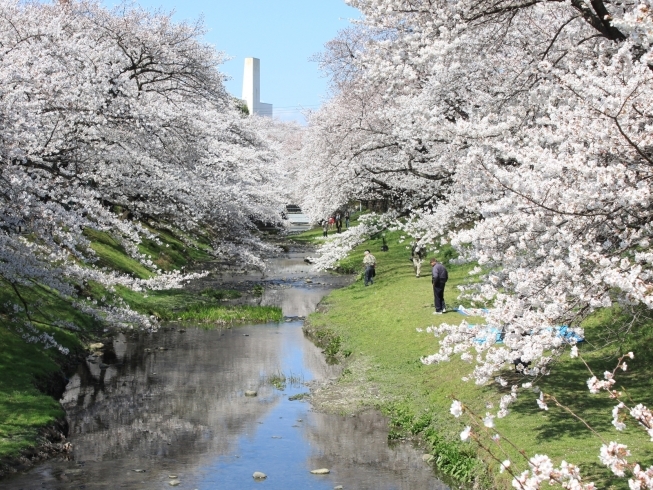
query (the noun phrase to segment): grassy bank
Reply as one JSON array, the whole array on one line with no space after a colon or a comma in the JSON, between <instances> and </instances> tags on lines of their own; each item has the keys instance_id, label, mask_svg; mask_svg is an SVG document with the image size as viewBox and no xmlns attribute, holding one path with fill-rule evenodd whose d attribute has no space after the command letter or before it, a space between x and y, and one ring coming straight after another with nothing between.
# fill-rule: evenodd
<instances>
[{"instance_id":1,"label":"grassy bank","mask_svg":"<svg viewBox=\"0 0 653 490\"><path fill-rule=\"evenodd\" d=\"M90 342L113 334L104 330L109 326L72 307L70 298L62 298L46 288L36 284L31 287L15 286L0 282L0 393L0 477L14 459L39 443L44 428L55 424L64 414L56 398L64 385L64 370L81 358ZM98 284L89 283L80 295L102 303L122 300L135 310L163 321L172 320L207 326L247 322L254 323L281 320L280 308L226 305L223 301L238 298L241 293L231 290L209 289L199 292L191 292L179 289L159 291L135 292L121 286L111 293ZM193 240L168 230L151 230L158 235L158 240L145 239L138 249L162 270L173 270L212 259L207 252L208 242L201 238ZM153 276L152 270L128 255L118 241L106 233L88 229L85 233L98 257L97 265L145 279ZM36 337L43 334L50 335L59 346L70 351L66 356L55 347L45 348L44 342L26 342L22 336ZM28 314L34 328L30 330L24 324ZM27 312L15 310L14 305L27 306Z\"/></svg>"},{"instance_id":2,"label":"grassy bank","mask_svg":"<svg viewBox=\"0 0 653 490\"><path fill-rule=\"evenodd\" d=\"M491 461L472 443L461 443L459 436L465 422L452 417L449 412L452 397L460 399L481 416L487 411L496 412L500 389L496 383L485 386L478 386L460 379L470 373L472 366L459 360L427 366L420 363L420 357L436 352L438 347L437 338L417 330L444 322L456 325L465 319L470 323L481 323L483 318L464 317L454 312L433 316L433 300L428 264L421 278L415 278L405 243L399 244L399 233L388 233L386 237L390 250L381 253L381 240L371 240L358 247L340 265L342 269L361 270L363 250L369 247L377 258L377 276L373 286L365 287L360 279L350 286L333 292L323 301L320 311L309 317L307 329L329 356L344 363L343 374L336 388L355 401L355 405L338 405L343 412L373 405L388 413L391 419L391 438L418 435L433 455L441 472L463 481L475 480L478 484L491 488L510 488L510 478L498 472L498 463ZM627 488L627 480L612 478L610 471L599 464L598 453L601 442L578 421L552 406L547 412L538 409L534 392L524 392L512 407L508 418L496 420L498 430L530 455L548 453L558 464L562 459L580 465L585 480L597 482L598 488ZM653 461L653 447L640 430L632 428L617 433L611 424L610 412L615 403L602 395L589 395L586 384L589 374L580 361L565 354L541 384L544 391L556 396L594 426L603 437L629 445L635 460L649 466ZM637 354L627 373L620 374L619 379L633 399L650 406L653 401L653 357L651 351L653 328L644 322L638 326L637 333L608 347L598 348L607 329L624 320L614 309L599 313L586 323L586 342L579 348L596 374L615 367L615 354L632 350ZM448 305L458 305L456 286L468 282L470 266L448 265L450 277L444 297ZM507 456L519 471L525 469L524 459L514 449L506 448ZM528 382L529 378L507 371L503 375L510 384ZM437 254L446 264L454 251L445 247ZM485 407L489 402L494 406L489 410Z\"/></svg>"}]
</instances>

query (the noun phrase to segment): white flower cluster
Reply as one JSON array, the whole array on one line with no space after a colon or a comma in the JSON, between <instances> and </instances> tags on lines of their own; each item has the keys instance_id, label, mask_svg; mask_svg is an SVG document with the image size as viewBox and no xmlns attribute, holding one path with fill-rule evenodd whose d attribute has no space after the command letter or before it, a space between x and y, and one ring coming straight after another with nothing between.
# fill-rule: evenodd
<instances>
[{"instance_id":1,"label":"white flower cluster","mask_svg":"<svg viewBox=\"0 0 653 490\"><path fill-rule=\"evenodd\" d=\"M69 349L64 347L56 341L56 339L50 334L41 330L29 321L24 322L16 326L16 330L23 340L28 343L41 344L45 350L53 348L65 355L69 354Z\"/></svg>"},{"instance_id":2,"label":"white flower cluster","mask_svg":"<svg viewBox=\"0 0 653 490\"><path fill-rule=\"evenodd\" d=\"M513 487L519 490L536 490L541 488L543 484L552 485L559 485L564 488L576 490L595 490L594 483L583 483L577 466L562 461L559 467L555 468L550 458L545 455L536 455L529 459L529 469L514 477L512 483ZM602 450L601 458L616 467L622 463L618 456L625 454L621 448L610 446L610 449ZM463 415L467 408L458 400L454 400L450 409L450 413L457 418ZM473 437L479 437L471 426L466 426L460 434L461 441L466 441ZM488 429L495 429L494 416L487 412L482 421L483 426ZM511 460L506 460L500 463L500 472L511 471ZM501 438L497 432L493 431L491 440L498 445ZM505 404L511 402L502 399L502 409L505 409ZM515 386L512 392L516 392Z\"/></svg>"},{"instance_id":3,"label":"white flower cluster","mask_svg":"<svg viewBox=\"0 0 653 490\"><path fill-rule=\"evenodd\" d=\"M650 409L640 403L630 410L630 414L634 419L638 421L641 426L646 430L652 441L653 441L653 414Z\"/></svg>"},{"instance_id":4,"label":"white flower cluster","mask_svg":"<svg viewBox=\"0 0 653 490\"><path fill-rule=\"evenodd\" d=\"M653 489L653 466L648 468L647 470L642 470L638 463L633 469L633 478L629 478L629 486L630 490L648 490Z\"/></svg>"},{"instance_id":5,"label":"white flower cluster","mask_svg":"<svg viewBox=\"0 0 653 490\"><path fill-rule=\"evenodd\" d=\"M626 408L623 402L621 402L613 408L612 413L613 421L612 419L612 424L615 426L616 430L621 431L625 429L626 427L625 423L622 422L619 417L619 413L620 409Z\"/></svg>"},{"instance_id":6,"label":"white flower cluster","mask_svg":"<svg viewBox=\"0 0 653 490\"><path fill-rule=\"evenodd\" d=\"M574 490L595 490L596 486L592 483L582 483L578 466L562 461L559 467L555 468L549 457L545 455L536 455L529 459L530 470L523 471L519 476L515 477L512 483L513 487L520 490L536 490L541 488L545 483L547 486L559 484L563 488Z\"/></svg>"},{"instance_id":7,"label":"white flower cluster","mask_svg":"<svg viewBox=\"0 0 653 490\"><path fill-rule=\"evenodd\" d=\"M541 327L536 330L529 329L526 324L518 324L500 329L477 324L471 325L464 321L459 325L444 324L429 327L425 330L439 338L440 347L438 352L421 358L423 363L428 364L447 361L455 354L460 354L462 359L467 361L476 360L476 365L472 374L476 384L483 384L493 379L501 384L501 378L496 378L495 373L501 370L507 364L514 365L524 373L533 376L548 374L548 365L552 355L561 352L570 343L574 343L576 337L562 337L558 329L551 326ZM489 325L496 321L497 315L493 309L486 316ZM578 336L583 336L583 330L579 328L566 330Z\"/></svg>"},{"instance_id":8,"label":"white flower cluster","mask_svg":"<svg viewBox=\"0 0 653 490\"><path fill-rule=\"evenodd\" d=\"M610 391L615 382L613 375L611 372L606 371L604 374L605 380L600 380L595 376L593 376L587 380L587 383L590 393L594 394L598 393L602 390Z\"/></svg>"},{"instance_id":9,"label":"white flower cluster","mask_svg":"<svg viewBox=\"0 0 653 490\"><path fill-rule=\"evenodd\" d=\"M615 442L611 442L608 444L603 444L600 449L599 460L605 465L609 467L614 474L621 477L625 476L625 470L628 465L626 458L631 455L626 445L620 444Z\"/></svg>"}]
</instances>

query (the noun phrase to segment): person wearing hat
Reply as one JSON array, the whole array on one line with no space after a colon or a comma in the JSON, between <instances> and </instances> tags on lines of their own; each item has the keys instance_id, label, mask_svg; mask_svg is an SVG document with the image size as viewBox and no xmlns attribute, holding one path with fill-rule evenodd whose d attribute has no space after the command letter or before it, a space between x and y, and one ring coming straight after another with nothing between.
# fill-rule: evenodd
<instances>
[{"instance_id":1,"label":"person wearing hat","mask_svg":"<svg viewBox=\"0 0 653 490\"><path fill-rule=\"evenodd\" d=\"M412 260L416 277L420 278L421 270L421 266L426 254L426 250L424 246L416 243L413 243L411 250L411 260Z\"/></svg>"},{"instance_id":2,"label":"person wearing hat","mask_svg":"<svg viewBox=\"0 0 653 490\"><path fill-rule=\"evenodd\" d=\"M365 267L364 281L364 285L367 286L370 284L373 284L373 279L375 275L375 271L376 259L370 252L370 250L365 250L364 254L363 263Z\"/></svg>"}]
</instances>

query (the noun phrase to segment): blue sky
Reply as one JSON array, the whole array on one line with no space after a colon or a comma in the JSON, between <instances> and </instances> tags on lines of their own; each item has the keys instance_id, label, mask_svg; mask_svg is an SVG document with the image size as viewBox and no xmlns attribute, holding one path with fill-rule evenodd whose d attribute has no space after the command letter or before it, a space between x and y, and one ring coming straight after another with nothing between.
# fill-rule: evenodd
<instances>
[{"instance_id":1,"label":"blue sky","mask_svg":"<svg viewBox=\"0 0 653 490\"><path fill-rule=\"evenodd\" d=\"M358 11L346 5L342 0L135 0L138 4L149 9L160 7L167 11L174 10L176 20L194 20L203 15L205 24L208 30L205 40L234 59L223 64L222 71L232 78L226 84L228 91L237 97L241 96L243 63L245 57L258 57L261 61L261 102L274 104L275 118L301 120L300 107L312 109L319 107L326 94L326 81L319 72L317 63L308 61L309 57L323 49L324 44L349 25L349 19L358 17ZM114 6L118 0L104 0L105 5Z\"/></svg>"}]
</instances>

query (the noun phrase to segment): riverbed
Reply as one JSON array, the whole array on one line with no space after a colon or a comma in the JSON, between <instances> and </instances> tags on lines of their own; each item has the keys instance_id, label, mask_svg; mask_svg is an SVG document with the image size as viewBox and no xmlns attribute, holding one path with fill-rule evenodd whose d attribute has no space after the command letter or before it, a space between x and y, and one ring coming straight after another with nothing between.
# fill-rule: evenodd
<instances>
[{"instance_id":1,"label":"riverbed","mask_svg":"<svg viewBox=\"0 0 653 490\"><path fill-rule=\"evenodd\" d=\"M169 325L155 333L118 334L102 357L89 357L71 377L61 403L66 410L73 452L68 460L50 460L27 473L2 482L3 489L162 489L332 489L340 485L345 489L445 489L419 451L408 444L388 444L387 419L372 410L351 417L314 412L305 398L311 382L338 378L340 367L328 365L319 349L302 335L303 319L332 288L346 285L347 278L311 272L301 253L289 253L270 261L266 272L213 276L214 285L254 282L265 285L263 293L250 301L283 307L284 322L213 329L189 325ZM263 472L268 478L259 481L252 479L253 472ZM315 476L310 470L329 468L329 474Z\"/></svg>"}]
</instances>

